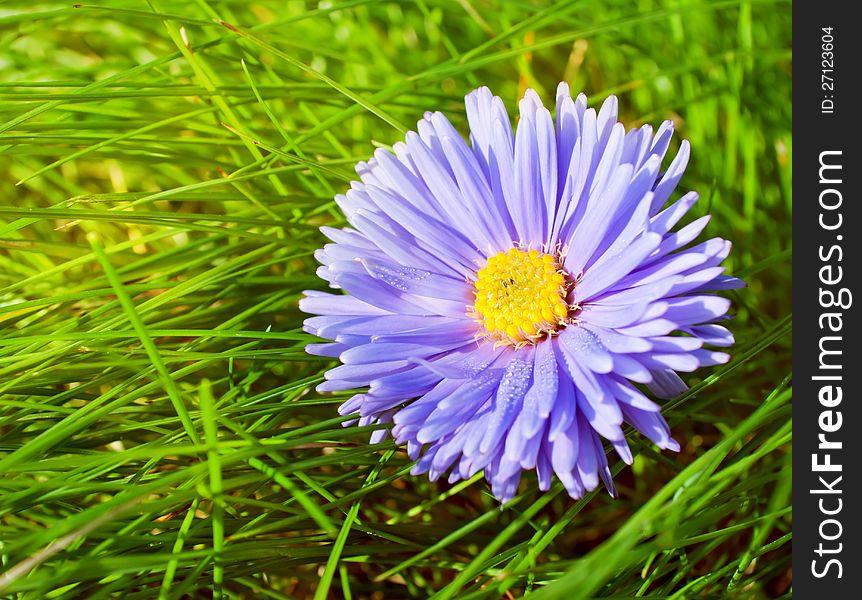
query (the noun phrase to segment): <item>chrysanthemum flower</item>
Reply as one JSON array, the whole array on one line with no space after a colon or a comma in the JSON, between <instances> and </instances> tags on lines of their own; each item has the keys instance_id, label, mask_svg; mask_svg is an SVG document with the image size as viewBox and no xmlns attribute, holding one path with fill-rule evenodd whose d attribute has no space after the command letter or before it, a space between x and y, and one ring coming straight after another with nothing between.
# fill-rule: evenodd
<instances>
[{"instance_id":1,"label":"chrysanthemum flower","mask_svg":"<svg viewBox=\"0 0 862 600\"><path fill-rule=\"evenodd\" d=\"M328 371L319 392L367 388L341 405L341 414L359 414L359 424L392 423L391 433L417 463L413 474L428 472L433 481L448 471L450 483L482 471L500 502L514 497L523 470L536 470L540 489L548 490L554 473L574 499L597 487L599 479L615 494L603 445L606 439L625 462L633 461L622 427L627 422L662 449L679 450L656 403L646 397L642 385L661 398L673 397L686 388L676 373L725 362L728 354L706 348L732 345L733 335L721 324L730 302L709 292L740 286L741 281L721 274L731 244L719 237L691 246L709 220L704 216L675 231L674 227L698 199L692 191L664 208L686 167L690 147L685 140L664 173L660 169L673 132L672 121L628 131L617 120L617 100L610 96L596 114L582 94L573 100L566 84L559 84L556 101L556 122L531 89L520 102L520 119L514 135L503 102L482 87L465 97L471 138L468 145L442 113L429 113L392 153L379 148L372 159L356 166L361 180L336 199L351 228L321 228L332 242L317 252L319 275L342 293L307 292L300 309L318 316L306 319L305 330L334 342L308 345L309 353L339 358L342 364ZM387 435L384 428L371 437L374 443Z\"/></svg>"}]
</instances>

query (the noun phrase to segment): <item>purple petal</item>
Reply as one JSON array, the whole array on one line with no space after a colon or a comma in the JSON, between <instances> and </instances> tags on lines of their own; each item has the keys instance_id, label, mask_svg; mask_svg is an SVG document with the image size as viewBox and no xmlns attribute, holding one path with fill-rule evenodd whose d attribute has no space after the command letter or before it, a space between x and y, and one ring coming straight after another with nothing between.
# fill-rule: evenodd
<instances>
[{"instance_id":1,"label":"purple petal","mask_svg":"<svg viewBox=\"0 0 862 600\"><path fill-rule=\"evenodd\" d=\"M646 233L626 249L621 252L614 260L608 260L608 266L603 269L592 269L585 274L582 281L575 287L575 295L578 301L586 302L598 294L613 286L633 270L659 245L661 238L657 233Z\"/></svg>"},{"instance_id":2,"label":"purple petal","mask_svg":"<svg viewBox=\"0 0 862 600\"><path fill-rule=\"evenodd\" d=\"M690 154L690 146L687 140L682 140L679 151L664 175L656 186L651 212L654 214L658 212L667 200L679 181L687 165Z\"/></svg>"},{"instance_id":3,"label":"purple petal","mask_svg":"<svg viewBox=\"0 0 862 600\"><path fill-rule=\"evenodd\" d=\"M613 359L596 335L584 328L578 327L568 327L558 337L558 344L571 361L580 362L592 371L598 373L609 373L613 367Z\"/></svg>"},{"instance_id":4,"label":"purple petal","mask_svg":"<svg viewBox=\"0 0 862 600\"><path fill-rule=\"evenodd\" d=\"M451 300L465 304L469 304L469 285L463 280L459 280L421 269L403 266L370 258L362 258L358 260L369 274L376 279L385 283L402 292L435 298Z\"/></svg>"},{"instance_id":5,"label":"purple petal","mask_svg":"<svg viewBox=\"0 0 862 600\"><path fill-rule=\"evenodd\" d=\"M487 428L479 446L479 451L486 454L500 442L520 409L532 377L533 363L532 351L519 353L511 359L504 372L495 397L493 408L488 419Z\"/></svg>"},{"instance_id":6,"label":"purple petal","mask_svg":"<svg viewBox=\"0 0 862 600\"><path fill-rule=\"evenodd\" d=\"M674 372L669 370L657 370L652 372L653 378L651 382L647 384L650 390L658 397L664 399L672 399L687 391L689 388L681 378Z\"/></svg>"}]
</instances>

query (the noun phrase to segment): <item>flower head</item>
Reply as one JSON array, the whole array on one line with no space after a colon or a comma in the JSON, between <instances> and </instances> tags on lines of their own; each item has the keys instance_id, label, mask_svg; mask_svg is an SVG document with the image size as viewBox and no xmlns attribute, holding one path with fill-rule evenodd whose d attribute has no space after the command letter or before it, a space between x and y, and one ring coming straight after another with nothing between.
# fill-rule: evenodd
<instances>
[{"instance_id":1,"label":"flower head","mask_svg":"<svg viewBox=\"0 0 862 600\"><path fill-rule=\"evenodd\" d=\"M547 490L555 473L574 499L595 488L600 479L615 493L603 445L606 439L625 462L633 461L622 427L627 422L662 449L679 450L657 405L644 394L641 384L662 398L673 397L686 388L676 373L725 362L729 356L707 348L732 345L733 335L717 322L724 319L730 302L710 292L743 285L739 280L722 275L730 243L717 237L693 246L709 217L673 229L698 198L692 191L665 207L690 158L686 140L664 172L659 171L674 129L668 120L654 132L648 125L627 132L617 120L617 99L609 97L598 112L588 108L584 94L572 99L566 84L559 84L556 102L556 122L531 89L521 101L516 135L501 100L482 87L465 97L471 138L469 146L441 113L428 113L392 152L381 149L356 167L361 180L336 199L351 227L321 229L332 242L317 252L319 275L342 293L307 292L300 309L315 315L304 322L306 330L333 342L307 346L310 353L339 358L342 364L328 371L319 392L368 388L342 404L341 414L358 414L360 424L392 423L391 433L417 463L413 473L428 473L433 481L448 471L450 483L482 471L501 502L514 497L523 470L536 470L540 489ZM380 429L371 440L382 440L388 430Z\"/></svg>"}]
</instances>

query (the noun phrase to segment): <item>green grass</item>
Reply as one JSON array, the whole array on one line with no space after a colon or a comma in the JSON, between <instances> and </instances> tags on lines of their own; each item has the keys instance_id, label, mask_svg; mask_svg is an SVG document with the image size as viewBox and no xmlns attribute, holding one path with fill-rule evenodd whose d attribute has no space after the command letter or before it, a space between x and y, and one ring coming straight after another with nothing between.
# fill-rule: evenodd
<instances>
[{"instance_id":1,"label":"green grass","mask_svg":"<svg viewBox=\"0 0 862 600\"><path fill-rule=\"evenodd\" d=\"M403 0L399 1L116 0L75 8L70 2L0 3L0 596L31 599L268 598L566 598L790 598L790 362L791 58L789 1ZM733 293L737 340L732 363L689 376L692 391L664 407L682 453L661 453L634 435L635 465L614 465L620 498L598 492L573 502L557 483L545 494L528 475L515 499L501 510L480 475L453 487L409 476L410 461L389 442L367 446L370 428L343 428L335 408L347 395L314 393L329 362L306 355L297 301L303 289L322 288L312 254L323 242L318 226L344 223L331 197L348 186L354 163L399 140L426 110L440 109L466 132L462 98L473 86L488 84L513 110L523 89L533 86L548 103L561 78L597 102L616 92L627 125L673 118L694 152L680 188L700 190L703 199L691 217L714 214L708 232L734 241L729 270L749 280L749 288Z\"/></svg>"}]
</instances>

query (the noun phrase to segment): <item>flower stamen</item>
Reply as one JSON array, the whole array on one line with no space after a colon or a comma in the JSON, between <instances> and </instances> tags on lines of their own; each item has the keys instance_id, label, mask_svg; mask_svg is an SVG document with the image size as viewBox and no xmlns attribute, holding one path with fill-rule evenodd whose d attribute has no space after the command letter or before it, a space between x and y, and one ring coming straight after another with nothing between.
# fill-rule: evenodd
<instances>
[{"instance_id":1,"label":"flower stamen","mask_svg":"<svg viewBox=\"0 0 862 600\"><path fill-rule=\"evenodd\" d=\"M514 247L489 258L485 266L478 271L475 286L475 301L467 313L484 327L485 333L504 345L522 346L535 343L544 337L553 335L568 322L571 308L567 301L570 285L570 278L560 265L557 257L534 249L524 250Z\"/></svg>"}]
</instances>

